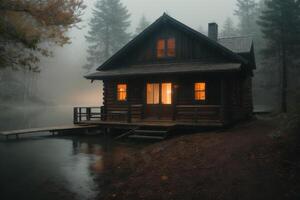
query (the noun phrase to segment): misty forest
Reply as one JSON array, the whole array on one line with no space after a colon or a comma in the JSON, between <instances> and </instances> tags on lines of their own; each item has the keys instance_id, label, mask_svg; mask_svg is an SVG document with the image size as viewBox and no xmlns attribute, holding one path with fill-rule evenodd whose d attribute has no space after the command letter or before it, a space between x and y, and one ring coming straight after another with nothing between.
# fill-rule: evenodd
<instances>
[{"instance_id":1,"label":"misty forest","mask_svg":"<svg viewBox=\"0 0 300 200\"><path fill-rule=\"evenodd\" d=\"M87 0L0 0L0 198L4 200L23 199L214 199L250 199L295 200L300 198L300 136L300 60L300 1L295 0ZM191 81L193 91L189 92L187 86ZM192 52L188 57L184 57L186 52ZM240 50L249 47L246 53Z\"/></svg>"}]
</instances>

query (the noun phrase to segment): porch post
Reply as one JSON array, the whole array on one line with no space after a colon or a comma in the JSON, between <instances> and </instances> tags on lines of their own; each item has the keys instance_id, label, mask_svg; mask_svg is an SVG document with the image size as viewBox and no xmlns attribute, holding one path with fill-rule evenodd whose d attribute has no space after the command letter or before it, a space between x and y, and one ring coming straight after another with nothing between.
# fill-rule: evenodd
<instances>
[{"instance_id":1,"label":"porch post","mask_svg":"<svg viewBox=\"0 0 300 200\"><path fill-rule=\"evenodd\" d=\"M177 111L177 100L178 102L177 96L178 90L177 92L178 88L178 84L176 82L172 88L173 90L172 104L173 102L173 121L177 120L176 119Z\"/></svg>"},{"instance_id":2,"label":"porch post","mask_svg":"<svg viewBox=\"0 0 300 200\"><path fill-rule=\"evenodd\" d=\"M127 91L128 89L127 94L128 94L127 99L128 108L127 117L127 122L130 123L132 122L131 117L131 108L132 110L131 105L131 95L132 97L130 87L128 82L127 86L128 84Z\"/></svg>"},{"instance_id":3,"label":"porch post","mask_svg":"<svg viewBox=\"0 0 300 200\"><path fill-rule=\"evenodd\" d=\"M225 110L226 110L225 106L226 102L225 104L226 100L224 99L226 99L225 94L226 96L225 87L225 81L222 77L220 84L221 88L220 86L221 92L220 90L221 96L221 101L220 114L220 118L221 122L225 123L223 122L225 122Z\"/></svg>"},{"instance_id":4,"label":"porch post","mask_svg":"<svg viewBox=\"0 0 300 200\"><path fill-rule=\"evenodd\" d=\"M78 124L78 111L77 107L74 107L73 110L73 122L74 124Z\"/></svg>"}]
</instances>

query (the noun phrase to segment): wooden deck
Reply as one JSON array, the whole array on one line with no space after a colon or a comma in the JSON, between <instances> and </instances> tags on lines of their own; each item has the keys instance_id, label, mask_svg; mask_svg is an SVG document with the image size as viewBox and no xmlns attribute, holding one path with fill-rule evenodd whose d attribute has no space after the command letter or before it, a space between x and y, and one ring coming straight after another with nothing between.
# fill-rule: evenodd
<instances>
[{"instance_id":1,"label":"wooden deck","mask_svg":"<svg viewBox=\"0 0 300 200\"><path fill-rule=\"evenodd\" d=\"M69 131L74 130L83 130L92 128L96 128L99 126L95 125L70 125L68 126L64 126L50 127L38 128L34 128L18 130L13 130L0 132L0 136L2 136L6 138L7 140L9 137L10 136L14 136L18 139L20 135L24 135L33 133L48 132L53 134L57 132Z\"/></svg>"},{"instance_id":2,"label":"wooden deck","mask_svg":"<svg viewBox=\"0 0 300 200\"><path fill-rule=\"evenodd\" d=\"M68 131L77 130L102 129L106 133L109 128L116 128L138 132L162 132L155 129L172 130L178 128L185 128L185 127L189 128L193 127L195 128L210 127L221 127L224 125L217 121L202 122L197 122L193 123L189 122L169 121L144 121L132 122L112 121L90 120L82 121L74 125L64 126L50 127L38 128L34 128L18 130L13 130L0 132L0 136L4 137L8 140L11 136L19 140L19 136L28 134L37 133L48 132L53 135L57 133ZM137 137L149 137L145 135L139 136Z\"/></svg>"},{"instance_id":3,"label":"wooden deck","mask_svg":"<svg viewBox=\"0 0 300 200\"><path fill-rule=\"evenodd\" d=\"M172 127L222 127L224 124L218 121L212 121L194 122L196 123L190 122L170 121L144 121L132 122L128 123L128 122L108 121L95 120L92 120L88 121L82 121L77 124L84 125L98 125L99 127L116 128L125 128L146 127L150 127L148 128L155 127L169 128Z\"/></svg>"}]
</instances>

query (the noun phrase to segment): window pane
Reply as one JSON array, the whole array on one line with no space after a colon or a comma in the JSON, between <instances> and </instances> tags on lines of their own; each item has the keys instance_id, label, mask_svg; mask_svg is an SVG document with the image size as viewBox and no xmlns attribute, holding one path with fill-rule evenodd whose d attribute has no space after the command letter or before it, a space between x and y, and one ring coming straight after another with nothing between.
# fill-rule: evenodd
<instances>
[{"instance_id":1,"label":"window pane","mask_svg":"<svg viewBox=\"0 0 300 200\"><path fill-rule=\"evenodd\" d=\"M159 84L147 84L147 104L159 104Z\"/></svg>"},{"instance_id":2,"label":"window pane","mask_svg":"<svg viewBox=\"0 0 300 200\"><path fill-rule=\"evenodd\" d=\"M204 82L200 82L202 83L195 83L195 90L198 91L202 90L202 91L206 89L206 83Z\"/></svg>"},{"instance_id":3,"label":"window pane","mask_svg":"<svg viewBox=\"0 0 300 200\"><path fill-rule=\"evenodd\" d=\"M127 85L125 84L118 84L117 87L117 97L119 101L125 101L127 98Z\"/></svg>"},{"instance_id":4,"label":"window pane","mask_svg":"<svg viewBox=\"0 0 300 200\"><path fill-rule=\"evenodd\" d=\"M160 95L159 91L160 93L159 88L159 84L154 84L154 104L159 104L159 99Z\"/></svg>"},{"instance_id":5,"label":"window pane","mask_svg":"<svg viewBox=\"0 0 300 200\"><path fill-rule=\"evenodd\" d=\"M153 90L154 92L153 84L147 84L147 104L153 104Z\"/></svg>"},{"instance_id":6,"label":"window pane","mask_svg":"<svg viewBox=\"0 0 300 200\"><path fill-rule=\"evenodd\" d=\"M206 84L205 82L201 82L199 83L195 83L195 100L206 100Z\"/></svg>"},{"instance_id":7,"label":"window pane","mask_svg":"<svg viewBox=\"0 0 300 200\"><path fill-rule=\"evenodd\" d=\"M172 84L170 83L162 83L162 104L172 104Z\"/></svg>"},{"instance_id":8,"label":"window pane","mask_svg":"<svg viewBox=\"0 0 300 200\"><path fill-rule=\"evenodd\" d=\"M165 56L165 40L161 39L159 41L158 39L157 46L157 57L160 58Z\"/></svg>"},{"instance_id":9,"label":"window pane","mask_svg":"<svg viewBox=\"0 0 300 200\"><path fill-rule=\"evenodd\" d=\"M174 57L176 53L175 54L175 49L176 45L175 40L174 38L171 38L167 40L168 54L169 57Z\"/></svg>"}]
</instances>

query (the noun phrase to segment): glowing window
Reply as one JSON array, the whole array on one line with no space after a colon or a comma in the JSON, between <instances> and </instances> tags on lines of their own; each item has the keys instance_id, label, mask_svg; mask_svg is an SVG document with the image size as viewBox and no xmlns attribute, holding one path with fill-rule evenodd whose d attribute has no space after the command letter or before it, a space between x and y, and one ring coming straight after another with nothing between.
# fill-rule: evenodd
<instances>
[{"instance_id":1,"label":"glowing window","mask_svg":"<svg viewBox=\"0 0 300 200\"><path fill-rule=\"evenodd\" d=\"M170 38L166 39L159 39L157 42L157 56L158 58L171 57L175 57L176 53L176 43L175 38Z\"/></svg>"},{"instance_id":2,"label":"glowing window","mask_svg":"<svg viewBox=\"0 0 300 200\"><path fill-rule=\"evenodd\" d=\"M195 100L199 101L203 101L206 100L206 83L204 82L198 82L200 83L195 83Z\"/></svg>"},{"instance_id":3,"label":"glowing window","mask_svg":"<svg viewBox=\"0 0 300 200\"><path fill-rule=\"evenodd\" d=\"M174 57L176 55L175 48L176 45L175 40L174 38L171 38L167 40L167 53L168 57Z\"/></svg>"},{"instance_id":4,"label":"glowing window","mask_svg":"<svg viewBox=\"0 0 300 200\"><path fill-rule=\"evenodd\" d=\"M157 57L160 58L164 57L165 55L165 40L161 39L159 41L158 39L157 46Z\"/></svg>"},{"instance_id":5,"label":"glowing window","mask_svg":"<svg viewBox=\"0 0 300 200\"><path fill-rule=\"evenodd\" d=\"M161 93L162 97L161 95L161 100L162 104L172 104L172 84L170 83L162 83L161 86L162 90Z\"/></svg>"},{"instance_id":6,"label":"glowing window","mask_svg":"<svg viewBox=\"0 0 300 200\"><path fill-rule=\"evenodd\" d=\"M147 84L147 104L159 104L159 84L157 83L153 83L155 84Z\"/></svg>"},{"instance_id":7,"label":"glowing window","mask_svg":"<svg viewBox=\"0 0 300 200\"><path fill-rule=\"evenodd\" d=\"M125 84L118 84L117 87L117 97L118 101L126 101L127 99L127 85Z\"/></svg>"}]
</instances>

